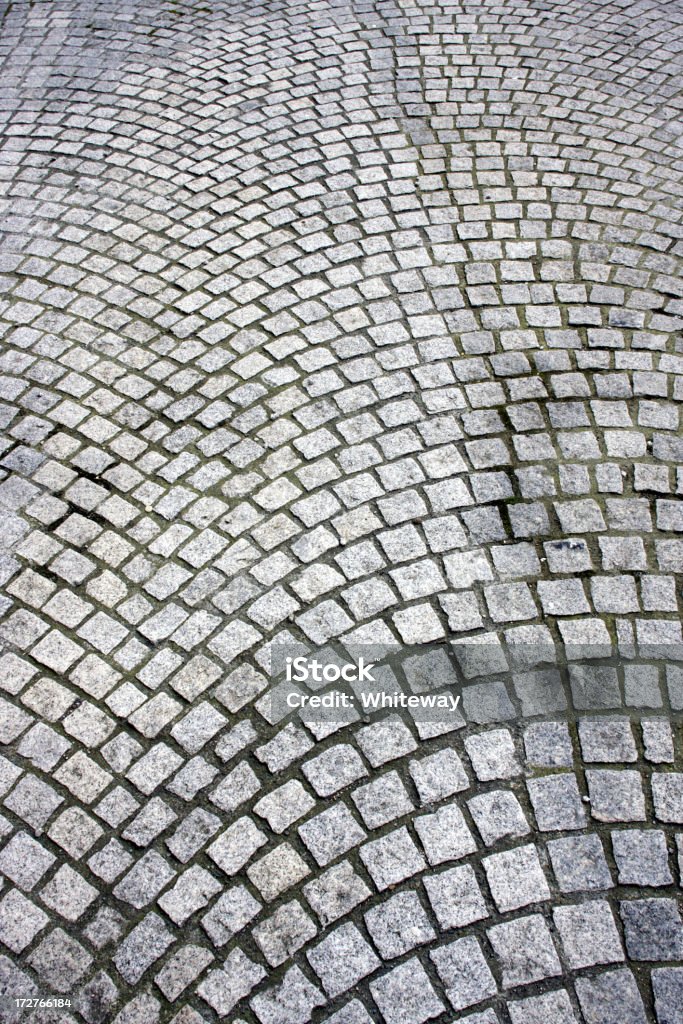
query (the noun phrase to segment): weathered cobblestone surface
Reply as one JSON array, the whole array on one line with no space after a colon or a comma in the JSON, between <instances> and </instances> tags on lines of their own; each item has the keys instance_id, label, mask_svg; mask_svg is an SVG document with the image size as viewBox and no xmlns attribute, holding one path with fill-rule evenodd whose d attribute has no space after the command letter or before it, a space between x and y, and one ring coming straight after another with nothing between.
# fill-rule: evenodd
<instances>
[{"instance_id":1,"label":"weathered cobblestone surface","mask_svg":"<svg viewBox=\"0 0 683 1024\"><path fill-rule=\"evenodd\" d=\"M658 663L555 672L537 653L545 645L633 645L678 653L683 552L683 349L682 6L679 0L319 0L255 4L225 0L14 0L2 3L0 286L0 644L0 1020L24 1020L8 996L71 996L72 1008L30 1011L35 1024L204 1024L221 1019L236 1024L451 1024L672 1024L683 1020L683 933L678 902L683 861L683 753L677 715L683 708L683 670ZM310 727L273 722L264 699L268 643L296 638L320 645L339 637L370 643L518 642L519 665L500 658L492 679L469 646L455 645L468 686L457 728L398 721ZM443 669L414 662L415 675L429 679Z\"/></svg>"}]
</instances>

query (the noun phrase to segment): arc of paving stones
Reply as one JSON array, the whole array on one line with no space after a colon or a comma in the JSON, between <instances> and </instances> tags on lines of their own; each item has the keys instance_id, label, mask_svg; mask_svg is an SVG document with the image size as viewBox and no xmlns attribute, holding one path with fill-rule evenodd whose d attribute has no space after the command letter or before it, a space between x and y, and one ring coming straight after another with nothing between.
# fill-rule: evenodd
<instances>
[{"instance_id":1,"label":"arc of paving stones","mask_svg":"<svg viewBox=\"0 0 683 1024\"><path fill-rule=\"evenodd\" d=\"M680 643L677 573L681 571L680 440L680 4L156 4L6 4L3 25L3 328L3 601L2 826L0 920L6 992L72 995L75 1006L34 1011L33 1020L293 1023L497 1021L672 1021L681 1006L678 834L682 816L679 750L668 720L681 706L679 671L622 670L619 697L642 714L604 717L544 676L542 709L528 672L477 683L469 724L449 732L398 721L333 729L277 725L263 699L268 644L285 639L429 644L461 639L578 643Z\"/></svg>"}]
</instances>

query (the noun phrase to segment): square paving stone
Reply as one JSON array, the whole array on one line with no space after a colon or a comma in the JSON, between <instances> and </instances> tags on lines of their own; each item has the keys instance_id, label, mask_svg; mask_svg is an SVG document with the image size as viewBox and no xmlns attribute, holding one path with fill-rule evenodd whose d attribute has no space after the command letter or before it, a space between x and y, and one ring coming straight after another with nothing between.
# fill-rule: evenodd
<instances>
[{"instance_id":1,"label":"square paving stone","mask_svg":"<svg viewBox=\"0 0 683 1024\"><path fill-rule=\"evenodd\" d=\"M317 935L317 928L310 916L303 910L300 903L295 900L282 906L269 918L254 928L253 936L271 966L277 966L294 955L296 951Z\"/></svg>"},{"instance_id":2,"label":"square paving stone","mask_svg":"<svg viewBox=\"0 0 683 1024\"><path fill-rule=\"evenodd\" d=\"M409 769L422 803L428 804L437 802L468 788L470 783L460 759L455 751L447 747L435 753L409 763Z\"/></svg>"},{"instance_id":3,"label":"square paving stone","mask_svg":"<svg viewBox=\"0 0 683 1024\"><path fill-rule=\"evenodd\" d=\"M413 805L397 772L393 771L385 774L372 782L357 788L352 795L353 801L360 812L364 822L369 828L376 828L408 813L413 809Z\"/></svg>"},{"instance_id":4,"label":"square paving stone","mask_svg":"<svg viewBox=\"0 0 683 1024\"><path fill-rule=\"evenodd\" d=\"M324 1005L325 1000L320 991L312 985L298 967L292 967L285 975L281 983L265 992L254 997L249 1003L261 1024L307 1024L316 1006Z\"/></svg>"},{"instance_id":5,"label":"square paving stone","mask_svg":"<svg viewBox=\"0 0 683 1024\"><path fill-rule=\"evenodd\" d=\"M109 784L112 780L112 776L99 767L96 762L81 751L75 754L55 772L55 779L67 788L79 800L85 803L91 803Z\"/></svg>"},{"instance_id":6,"label":"square paving stone","mask_svg":"<svg viewBox=\"0 0 683 1024\"><path fill-rule=\"evenodd\" d=\"M497 623L525 620L537 618L539 614L528 586L524 583L492 584L485 588L485 596L491 618Z\"/></svg>"},{"instance_id":7,"label":"square paving stone","mask_svg":"<svg viewBox=\"0 0 683 1024\"><path fill-rule=\"evenodd\" d=\"M127 790L120 786L116 786L96 805L95 812L99 817L113 828L117 827L132 815L139 808L140 804Z\"/></svg>"},{"instance_id":8,"label":"square paving stone","mask_svg":"<svg viewBox=\"0 0 683 1024\"><path fill-rule=\"evenodd\" d=\"M668 861L668 853L665 834L657 830L616 830L611 833L612 847L618 870L618 882L625 885L658 886L672 884L673 880Z\"/></svg>"},{"instance_id":9,"label":"square paving stone","mask_svg":"<svg viewBox=\"0 0 683 1024\"><path fill-rule=\"evenodd\" d=\"M514 744L510 733L503 729L497 729L469 736L465 740L465 746L477 778L482 782L510 778L521 773L521 767L517 759Z\"/></svg>"},{"instance_id":10,"label":"square paving stone","mask_svg":"<svg viewBox=\"0 0 683 1024\"><path fill-rule=\"evenodd\" d=\"M256 826L251 818L247 816L243 816L230 825L207 849L208 856L228 875L233 875L247 863L256 851L262 847L267 841L266 835ZM175 853L169 841L168 846Z\"/></svg>"},{"instance_id":11,"label":"square paving stone","mask_svg":"<svg viewBox=\"0 0 683 1024\"><path fill-rule=\"evenodd\" d=\"M444 1012L445 1007L433 989L426 973L419 960L412 958L370 984L372 996L383 1017L386 1024L422 1024Z\"/></svg>"},{"instance_id":12,"label":"square paving stone","mask_svg":"<svg viewBox=\"0 0 683 1024\"><path fill-rule=\"evenodd\" d=\"M656 817L661 821L668 823L683 824L683 774L677 773L657 773L652 775L652 790Z\"/></svg>"},{"instance_id":13,"label":"square paving stone","mask_svg":"<svg viewBox=\"0 0 683 1024\"><path fill-rule=\"evenodd\" d=\"M360 848L360 856L379 891L396 884L426 868L426 863L411 838L406 828L402 827Z\"/></svg>"},{"instance_id":14,"label":"square paving stone","mask_svg":"<svg viewBox=\"0 0 683 1024\"><path fill-rule=\"evenodd\" d=\"M158 901L158 905L162 908L175 924L182 925L198 910L206 905L214 895L221 890L221 883L202 867L195 864L184 872L173 887L163 894Z\"/></svg>"},{"instance_id":15,"label":"square paving stone","mask_svg":"<svg viewBox=\"0 0 683 1024\"><path fill-rule=\"evenodd\" d=\"M184 749L193 754L198 752L226 723L226 718L207 702L203 702L194 706L171 730L171 734ZM182 707L174 701L168 708L174 714Z\"/></svg>"},{"instance_id":16,"label":"square paving stone","mask_svg":"<svg viewBox=\"0 0 683 1024\"><path fill-rule=\"evenodd\" d=\"M41 780L31 775L22 777L4 802L5 806L38 832L42 831L44 826L56 809L63 803L64 799L53 789Z\"/></svg>"},{"instance_id":17,"label":"square paving stone","mask_svg":"<svg viewBox=\"0 0 683 1024\"><path fill-rule=\"evenodd\" d=\"M379 959L354 925L349 922L340 926L315 947L307 953L307 958L320 979L327 994L333 998L357 984L360 979L375 971L381 965Z\"/></svg>"},{"instance_id":18,"label":"square paving stone","mask_svg":"<svg viewBox=\"0 0 683 1024\"><path fill-rule=\"evenodd\" d=\"M674 744L670 725L666 720L660 719L642 720L641 725L646 759L653 763L669 763L674 761Z\"/></svg>"},{"instance_id":19,"label":"square paving stone","mask_svg":"<svg viewBox=\"0 0 683 1024\"><path fill-rule=\"evenodd\" d=\"M562 831L582 828L586 821L586 815L575 777L571 774L558 774L527 780L527 787L538 827L542 831Z\"/></svg>"},{"instance_id":20,"label":"square paving stone","mask_svg":"<svg viewBox=\"0 0 683 1024\"><path fill-rule=\"evenodd\" d=\"M84 930L84 935L98 950L118 939L123 929L125 921L121 914L111 908L104 907L97 912L91 922Z\"/></svg>"},{"instance_id":21,"label":"square paving stone","mask_svg":"<svg viewBox=\"0 0 683 1024\"><path fill-rule=\"evenodd\" d=\"M208 964L214 959L213 954L206 949L196 945L188 944L176 951L165 964L161 971L155 977L155 982L164 995L173 1003L182 993L203 971Z\"/></svg>"},{"instance_id":22,"label":"square paving stone","mask_svg":"<svg viewBox=\"0 0 683 1024\"><path fill-rule=\"evenodd\" d=\"M395 613L393 617L393 621L404 643L411 645L423 644L439 640L444 636L444 629L440 620L433 608L429 604L423 603Z\"/></svg>"},{"instance_id":23,"label":"square paving stone","mask_svg":"<svg viewBox=\"0 0 683 1024\"><path fill-rule=\"evenodd\" d=\"M600 710L616 708L621 706L622 701L617 670L609 666L576 663L569 666L570 683L574 705L579 710ZM574 658L579 659L594 657L598 655L607 657L611 651L608 634L601 620L561 620L560 627L566 647Z\"/></svg>"},{"instance_id":24,"label":"square paving stone","mask_svg":"<svg viewBox=\"0 0 683 1024\"><path fill-rule=\"evenodd\" d=\"M197 989L198 993L216 1012L221 1017L226 1017L239 1001L247 996L252 990L267 974L262 967L254 963L240 950L236 948L226 958L224 968L210 971Z\"/></svg>"},{"instance_id":25,"label":"square paving stone","mask_svg":"<svg viewBox=\"0 0 683 1024\"><path fill-rule=\"evenodd\" d=\"M561 974L562 970L548 926L542 917L536 914L489 928L487 934L501 967L504 986L512 988L528 984Z\"/></svg>"},{"instance_id":26,"label":"square paving stone","mask_svg":"<svg viewBox=\"0 0 683 1024\"><path fill-rule=\"evenodd\" d=\"M567 579L563 580L539 581L537 586L544 613L548 615L568 615L589 613L590 609L582 582L577 579Z\"/></svg>"},{"instance_id":27,"label":"square paving stone","mask_svg":"<svg viewBox=\"0 0 683 1024\"><path fill-rule=\"evenodd\" d=\"M482 634L471 640L456 638L451 645L461 671L467 680L484 677L490 678L494 673L506 672L509 666L500 639L495 633L490 632Z\"/></svg>"},{"instance_id":28,"label":"square paving stone","mask_svg":"<svg viewBox=\"0 0 683 1024\"><path fill-rule=\"evenodd\" d=\"M454 803L442 807L432 814L416 817L414 824L429 863L433 865L464 857L476 851L476 843L458 806Z\"/></svg>"},{"instance_id":29,"label":"square paving stone","mask_svg":"<svg viewBox=\"0 0 683 1024\"><path fill-rule=\"evenodd\" d=\"M660 968L652 971L652 985L655 998L655 1006L658 1021L662 1024L683 1024L683 968L677 968Z\"/></svg>"},{"instance_id":30,"label":"square paving stone","mask_svg":"<svg viewBox=\"0 0 683 1024\"><path fill-rule=\"evenodd\" d=\"M28 963L35 970L49 990L66 993L72 991L74 986L90 968L92 958L82 945L59 928L55 928L29 956Z\"/></svg>"},{"instance_id":31,"label":"square paving stone","mask_svg":"<svg viewBox=\"0 0 683 1024\"><path fill-rule=\"evenodd\" d=\"M55 842L73 858L78 859L84 855L103 834L102 828L87 814L80 807L69 807L61 813L49 828L48 835Z\"/></svg>"},{"instance_id":32,"label":"square paving stone","mask_svg":"<svg viewBox=\"0 0 683 1024\"><path fill-rule=\"evenodd\" d=\"M589 792L591 813L596 820L605 822L638 821L646 821L646 815L644 799L640 776L638 772L631 770L620 771L591 769L586 771L586 778Z\"/></svg>"},{"instance_id":33,"label":"square paving stone","mask_svg":"<svg viewBox=\"0 0 683 1024\"><path fill-rule=\"evenodd\" d=\"M412 752L417 749L417 743L407 726L398 717L389 717L373 723L358 730L356 738L361 749L374 769L390 761Z\"/></svg>"},{"instance_id":34,"label":"square paving stone","mask_svg":"<svg viewBox=\"0 0 683 1024\"><path fill-rule=\"evenodd\" d=\"M52 729L43 723L39 723L29 730L22 738L17 751L21 756L29 760L36 768L49 772L60 760L71 744Z\"/></svg>"},{"instance_id":35,"label":"square paving stone","mask_svg":"<svg viewBox=\"0 0 683 1024\"><path fill-rule=\"evenodd\" d=\"M160 1001L148 994L143 994L130 999L113 1020L113 1024L158 1024L161 1006Z\"/></svg>"},{"instance_id":36,"label":"square paving stone","mask_svg":"<svg viewBox=\"0 0 683 1024\"><path fill-rule=\"evenodd\" d=\"M366 900L370 893L368 886L353 870L349 862L345 861L323 872L316 880L303 886L303 892L309 904L324 925L329 924L348 913L354 908Z\"/></svg>"},{"instance_id":37,"label":"square paving stone","mask_svg":"<svg viewBox=\"0 0 683 1024\"><path fill-rule=\"evenodd\" d=\"M413 692L418 692L457 685L457 676L452 663L445 651L441 649L435 649L423 655L414 655L402 660L401 667L407 682Z\"/></svg>"},{"instance_id":38,"label":"square paving stone","mask_svg":"<svg viewBox=\"0 0 683 1024\"><path fill-rule=\"evenodd\" d=\"M587 835L564 838L548 841L547 848L558 885L562 892L576 892L601 889L612 887L613 883L600 838L596 835Z\"/></svg>"},{"instance_id":39,"label":"square paving stone","mask_svg":"<svg viewBox=\"0 0 683 1024\"><path fill-rule=\"evenodd\" d=\"M573 762L573 751L568 729L566 724L561 722L538 722L527 726L524 733L524 742L527 761L530 765L541 767L570 767Z\"/></svg>"},{"instance_id":40,"label":"square paving stone","mask_svg":"<svg viewBox=\"0 0 683 1024\"><path fill-rule=\"evenodd\" d=\"M122 772L126 770L134 759L141 754L143 748L136 740L124 733L118 733L115 737L101 748L102 753L107 763L114 772Z\"/></svg>"},{"instance_id":41,"label":"square paving stone","mask_svg":"<svg viewBox=\"0 0 683 1024\"><path fill-rule=\"evenodd\" d=\"M166 845L171 852L181 863L186 863L200 849L204 846L220 827L221 823L218 817L202 809L196 809L188 815L170 838L166 840Z\"/></svg>"},{"instance_id":42,"label":"square paving stone","mask_svg":"<svg viewBox=\"0 0 683 1024\"><path fill-rule=\"evenodd\" d=\"M507 790L497 790L476 796L468 801L468 807L480 835L487 846L493 845L504 837L520 837L529 833L529 826L521 806L515 795Z\"/></svg>"},{"instance_id":43,"label":"square paving stone","mask_svg":"<svg viewBox=\"0 0 683 1024\"><path fill-rule=\"evenodd\" d=\"M261 905L242 885L238 885L224 893L202 918L202 926L215 946L220 946L227 942L253 919L260 911Z\"/></svg>"},{"instance_id":44,"label":"square paving stone","mask_svg":"<svg viewBox=\"0 0 683 1024\"><path fill-rule=\"evenodd\" d=\"M624 927L626 946L629 956L638 961L666 961L683 959L683 928L678 907L674 899L652 898L648 899L625 900L620 903L620 912Z\"/></svg>"},{"instance_id":45,"label":"square paving stone","mask_svg":"<svg viewBox=\"0 0 683 1024\"><path fill-rule=\"evenodd\" d=\"M99 971L80 991L77 998L79 1012L89 1024L103 1024L111 1014L112 1009L118 1000L119 996L118 990L109 976L103 971Z\"/></svg>"},{"instance_id":46,"label":"square paving stone","mask_svg":"<svg viewBox=\"0 0 683 1024\"><path fill-rule=\"evenodd\" d=\"M470 723L485 724L511 720L516 716L515 708L511 701L505 684L501 680L483 683L471 684L464 687L462 694L462 709L465 717Z\"/></svg>"},{"instance_id":47,"label":"square paving stone","mask_svg":"<svg viewBox=\"0 0 683 1024\"><path fill-rule=\"evenodd\" d=\"M31 890L55 862L56 858L39 843L26 833L21 831L16 833L4 847L0 853L0 872L25 891Z\"/></svg>"},{"instance_id":48,"label":"square paving stone","mask_svg":"<svg viewBox=\"0 0 683 1024\"><path fill-rule=\"evenodd\" d=\"M15 889L4 896L0 903L0 941L14 953L19 954L33 941L36 936L49 922L48 916L38 907Z\"/></svg>"},{"instance_id":49,"label":"square paving stone","mask_svg":"<svg viewBox=\"0 0 683 1024\"><path fill-rule=\"evenodd\" d=\"M522 1000L508 1003L508 1010L513 1024L569 1024L578 1024L577 1019L566 991L558 990L543 995L530 997Z\"/></svg>"},{"instance_id":50,"label":"square paving stone","mask_svg":"<svg viewBox=\"0 0 683 1024\"><path fill-rule=\"evenodd\" d=\"M51 630L32 650L32 656L58 675L65 675L74 662L84 653L82 648L57 630ZM55 571L59 571L54 563L52 567ZM89 569L86 571L92 571L92 566L88 563Z\"/></svg>"},{"instance_id":51,"label":"square paving stone","mask_svg":"<svg viewBox=\"0 0 683 1024\"><path fill-rule=\"evenodd\" d=\"M357 751L348 744L338 744L318 755L303 765L304 774L318 795L322 797L328 797L367 774L366 770Z\"/></svg>"},{"instance_id":52,"label":"square paving stone","mask_svg":"<svg viewBox=\"0 0 683 1024\"><path fill-rule=\"evenodd\" d=\"M161 855L154 850L150 850L138 861L117 885L114 891L114 896L138 909L150 904L176 874L174 870Z\"/></svg>"},{"instance_id":53,"label":"square paving stone","mask_svg":"<svg viewBox=\"0 0 683 1024\"><path fill-rule=\"evenodd\" d=\"M567 701L559 672L553 669L541 669L516 673L513 677L513 683L516 695L521 704L523 715L527 717L562 712L566 707ZM548 766L562 766L571 764L571 743L568 736L561 738L558 730L558 748L552 752L547 751L547 745L542 742L544 727L560 726L560 723L545 723L541 722L529 727L525 733L525 744L527 759L533 763L544 764L543 758L549 759ZM520 660L520 652L528 658L540 657L541 652L536 646L534 641L530 640L525 646L519 642L514 656ZM531 738L527 739L527 734L538 737L535 746L531 747ZM533 761L538 756L541 760Z\"/></svg>"},{"instance_id":54,"label":"square paving stone","mask_svg":"<svg viewBox=\"0 0 683 1024\"><path fill-rule=\"evenodd\" d=\"M298 830L301 837L319 865L323 866L361 842L367 837L365 832L344 804L339 804L333 806L305 822Z\"/></svg>"},{"instance_id":55,"label":"square paving stone","mask_svg":"<svg viewBox=\"0 0 683 1024\"><path fill-rule=\"evenodd\" d=\"M160 797L154 797L145 804L142 809L130 823L122 834L122 838L140 847L146 847L159 835L168 828L170 824L176 820L176 814Z\"/></svg>"},{"instance_id":56,"label":"square paving stone","mask_svg":"<svg viewBox=\"0 0 683 1024\"><path fill-rule=\"evenodd\" d=\"M583 757L586 762L632 762L637 760L637 753L629 719L620 719L612 720L604 718L594 718L592 719L581 719L579 723L579 733Z\"/></svg>"},{"instance_id":57,"label":"square paving stone","mask_svg":"<svg viewBox=\"0 0 683 1024\"><path fill-rule=\"evenodd\" d=\"M663 702L660 681L660 672L657 666L637 665L625 665L624 670L624 699L627 707L642 708L662 708Z\"/></svg>"},{"instance_id":58,"label":"square paving stone","mask_svg":"<svg viewBox=\"0 0 683 1024\"><path fill-rule=\"evenodd\" d=\"M282 843L247 869L247 874L250 880L266 901L274 900L278 895L298 882L310 873L310 869L291 845L287 843Z\"/></svg>"},{"instance_id":59,"label":"square paving stone","mask_svg":"<svg viewBox=\"0 0 683 1024\"><path fill-rule=\"evenodd\" d=\"M270 828L278 834L282 832L291 824L305 814L315 806L315 802L298 780L291 780L258 801L254 806L255 813L267 820Z\"/></svg>"},{"instance_id":60,"label":"square paving stone","mask_svg":"<svg viewBox=\"0 0 683 1024\"><path fill-rule=\"evenodd\" d=\"M218 769L207 762L202 756L197 756L188 761L168 786L169 791L188 801L193 799L200 790L209 786L218 773Z\"/></svg>"},{"instance_id":61,"label":"square paving stone","mask_svg":"<svg viewBox=\"0 0 683 1024\"><path fill-rule=\"evenodd\" d=\"M575 905L555 908L553 912L554 921L560 935L565 958L571 970L624 960L621 942L609 904L603 900L594 900Z\"/></svg>"},{"instance_id":62,"label":"square paving stone","mask_svg":"<svg viewBox=\"0 0 683 1024\"><path fill-rule=\"evenodd\" d=\"M430 954L445 988L447 997L456 1010L460 1010L485 1000L497 994L497 986L485 959L478 941L474 936L468 936L440 948Z\"/></svg>"},{"instance_id":63,"label":"square paving stone","mask_svg":"<svg viewBox=\"0 0 683 1024\"><path fill-rule=\"evenodd\" d=\"M255 794L262 787L254 771L248 763L244 762L239 764L227 775L221 781L211 794L209 800L224 812L230 813Z\"/></svg>"},{"instance_id":64,"label":"square paving stone","mask_svg":"<svg viewBox=\"0 0 683 1024\"><path fill-rule=\"evenodd\" d=\"M445 929L464 926L487 917L488 912L473 869L470 865L463 865L440 873L425 876L423 882L433 910L441 927Z\"/></svg>"},{"instance_id":65,"label":"square paving stone","mask_svg":"<svg viewBox=\"0 0 683 1024\"><path fill-rule=\"evenodd\" d=\"M535 847L531 844L488 856L482 862L487 876L487 880L498 909L503 912L520 908L536 902L549 899L550 893Z\"/></svg>"},{"instance_id":66,"label":"square paving stone","mask_svg":"<svg viewBox=\"0 0 683 1024\"><path fill-rule=\"evenodd\" d=\"M63 864L58 870L51 880L40 892L41 901L67 920L72 922L78 919L98 896L98 891L67 864Z\"/></svg>"},{"instance_id":67,"label":"square paving stone","mask_svg":"<svg viewBox=\"0 0 683 1024\"><path fill-rule=\"evenodd\" d=\"M99 851L89 858L88 863L89 869L107 884L113 883L132 863L133 859L123 845L117 839L112 839Z\"/></svg>"},{"instance_id":68,"label":"square paving stone","mask_svg":"<svg viewBox=\"0 0 683 1024\"><path fill-rule=\"evenodd\" d=\"M355 999L353 999L340 1010L327 1019L327 1024L373 1024L372 1020L362 1003Z\"/></svg>"},{"instance_id":69,"label":"square paving stone","mask_svg":"<svg viewBox=\"0 0 683 1024\"><path fill-rule=\"evenodd\" d=\"M167 929L162 920L156 913L150 912L136 925L119 946L113 957L114 964L125 981L132 985L137 983L149 967L159 959L174 940L172 933Z\"/></svg>"},{"instance_id":70,"label":"square paving stone","mask_svg":"<svg viewBox=\"0 0 683 1024\"><path fill-rule=\"evenodd\" d=\"M575 986L582 1012L587 1024L646 1024L647 1020L645 1009L638 987L631 971L626 968L620 968L589 977L576 978Z\"/></svg>"},{"instance_id":71,"label":"square paving stone","mask_svg":"<svg viewBox=\"0 0 683 1024\"><path fill-rule=\"evenodd\" d=\"M435 933L420 902L416 892L398 893L365 914L366 927L381 956L386 959L391 959L435 938Z\"/></svg>"}]
</instances>

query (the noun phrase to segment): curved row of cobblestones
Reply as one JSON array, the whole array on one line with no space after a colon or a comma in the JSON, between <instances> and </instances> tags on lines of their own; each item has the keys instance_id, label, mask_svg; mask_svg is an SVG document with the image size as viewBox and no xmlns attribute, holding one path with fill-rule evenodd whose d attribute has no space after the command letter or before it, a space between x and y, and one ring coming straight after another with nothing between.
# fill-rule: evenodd
<instances>
[{"instance_id":1,"label":"curved row of cobblestones","mask_svg":"<svg viewBox=\"0 0 683 1024\"><path fill-rule=\"evenodd\" d=\"M456 1018L474 1024L674 1024L683 1019L683 936L679 912L683 811L679 575L683 567L681 399L683 395L680 2L269 3L60 1L3 5L0 419L6 436L0 457L1 697L0 966L6 996L70 996L72 1007L32 1011L31 1020L260 1024L447 1024ZM271 644L336 641L416 647L416 673L432 676L454 640L466 679L462 718L447 727L397 717L374 723L299 725L277 721L265 693ZM667 654L651 663L551 671L550 646L631 649L634 642ZM494 673L469 661L475 644L499 657ZM7 1000L0 1019L23 1019ZM522 654L504 663L501 642Z\"/></svg>"}]
</instances>

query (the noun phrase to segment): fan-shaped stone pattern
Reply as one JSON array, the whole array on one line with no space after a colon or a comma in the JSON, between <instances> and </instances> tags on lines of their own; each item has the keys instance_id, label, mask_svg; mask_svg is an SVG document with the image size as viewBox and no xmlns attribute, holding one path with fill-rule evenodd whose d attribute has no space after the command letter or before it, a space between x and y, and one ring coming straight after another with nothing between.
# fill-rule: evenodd
<instances>
[{"instance_id":1,"label":"fan-shaped stone pattern","mask_svg":"<svg viewBox=\"0 0 683 1024\"><path fill-rule=\"evenodd\" d=\"M181 3L12 3L3 12L2 423L2 733L1 964L9 993L77 997L56 1020L118 1020L398 1023L469 1015L470 1023L672 1019L682 1001L677 830L683 814L679 740L661 710L681 708L678 673L630 668L602 685L615 719L594 716L589 687L543 678L543 705L528 673L475 684L464 728L448 732L400 721L339 729L278 727L261 698L268 643L285 638L423 643L478 638L574 643L679 642L681 294L680 4L665 4ZM623 698L644 711L634 722L616 711ZM564 710L574 702L580 721L569 729Z\"/></svg>"}]
</instances>

